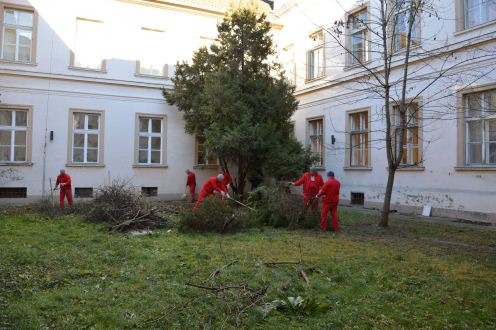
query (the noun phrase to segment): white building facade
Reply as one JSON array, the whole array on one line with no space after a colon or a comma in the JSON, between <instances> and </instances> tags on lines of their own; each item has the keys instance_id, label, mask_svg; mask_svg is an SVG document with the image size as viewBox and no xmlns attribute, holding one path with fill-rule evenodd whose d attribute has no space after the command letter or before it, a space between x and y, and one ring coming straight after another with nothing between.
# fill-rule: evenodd
<instances>
[{"instance_id":1,"label":"white building facade","mask_svg":"<svg viewBox=\"0 0 496 330\"><path fill-rule=\"evenodd\" d=\"M228 5L228 0L181 0L159 1L133 0L0 0L0 101L0 202L34 201L49 190L49 178L54 179L61 167L72 175L76 196L91 196L91 190L115 178L129 179L145 193L169 199L178 197L184 190L186 168L196 168L199 183L217 171L216 161L207 155L195 138L184 133L182 114L165 103L161 88L170 88L176 60L188 60L198 47L213 42L216 36L216 24L221 20ZM405 145L404 167L397 173L393 198L394 210L416 212L426 205L432 206L433 214L475 220L496 221L496 119L492 116L496 102L496 56L491 56L496 46L496 10L494 2L455 0L441 0L439 18L426 15L420 19L415 30L418 49L425 52L412 63L411 77L416 81L408 91L418 115L412 123ZM387 165L384 143L383 101L365 88L364 70L336 43L331 34L334 22L355 16L363 18L373 17L377 0L361 1L293 0L275 11L274 33L280 59L286 69L287 77L295 83L300 106L294 117L295 136L320 156L321 171L333 170L342 184L342 202L380 208L387 176ZM358 26L346 27L346 44L373 67L381 58L369 45L374 42L372 33ZM460 61L450 80L439 79L421 93L433 72L440 72L444 62L441 56L425 56L430 52L440 54L442 49L456 54L456 61ZM475 78L466 85L454 77L466 72ZM402 36L394 40L401 55ZM432 116L440 108L444 109L442 118ZM472 56L480 51L488 56Z\"/></svg>"},{"instance_id":2,"label":"white building facade","mask_svg":"<svg viewBox=\"0 0 496 330\"><path fill-rule=\"evenodd\" d=\"M408 79L407 96L416 115L410 119L407 135L403 142L404 154L401 167L396 174L392 200L392 210L421 213L424 206L432 206L432 215L496 222L496 109L496 1L443 0L432 2L435 12L427 10L417 18L413 32L413 46ZM326 1L320 0L293 0L274 12L283 28L278 35L279 53L288 78L295 83L299 107L294 117L295 136L321 157L319 164L323 170L333 170L341 183L341 201L373 208L381 208L388 175L388 166L385 145L384 97L377 94L377 85L356 59L375 69L383 65L379 36L366 28L378 21L380 0L359 1L353 0ZM402 73L407 20L399 18L396 28L398 36L391 39L388 45L398 59L392 61L392 80L399 80ZM335 26L338 21L343 22L340 39L336 39ZM401 90L392 88L391 100L399 100ZM446 76L435 79L440 73Z\"/></svg>"}]
</instances>

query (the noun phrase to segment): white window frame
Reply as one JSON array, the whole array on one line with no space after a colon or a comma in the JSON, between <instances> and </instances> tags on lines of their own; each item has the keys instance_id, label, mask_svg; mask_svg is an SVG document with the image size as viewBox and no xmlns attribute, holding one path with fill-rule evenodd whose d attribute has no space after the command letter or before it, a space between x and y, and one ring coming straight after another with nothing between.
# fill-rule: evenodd
<instances>
[{"instance_id":1,"label":"white window frame","mask_svg":"<svg viewBox=\"0 0 496 330\"><path fill-rule=\"evenodd\" d=\"M367 22L369 13L367 7L362 7L356 11L348 16L349 32L348 40L349 48L352 54L348 54L348 58L347 65L352 66L357 65L361 63L367 63L370 59L370 54L369 50L370 46L369 41L369 33L366 24L363 24L363 21ZM354 36L358 35L362 35L361 39L363 40L363 58L361 59L356 55L356 51L354 47ZM365 20L357 18L363 13L365 13ZM355 29L355 21L362 25ZM359 60L358 62L357 57Z\"/></svg>"},{"instance_id":2,"label":"white window frame","mask_svg":"<svg viewBox=\"0 0 496 330\"><path fill-rule=\"evenodd\" d=\"M213 167L217 168L219 165L219 159L216 157L214 162L212 163L209 162L209 151L204 147L203 147L203 143L199 137L196 137L195 142L196 146L195 165L199 167ZM204 154L205 154L203 158L199 157L200 150L202 147L204 150Z\"/></svg>"},{"instance_id":3,"label":"white window frame","mask_svg":"<svg viewBox=\"0 0 496 330\"><path fill-rule=\"evenodd\" d=\"M349 118L350 128L349 135L350 133L350 167L366 167L370 166L369 139L369 112L366 110L363 111L355 112L348 114ZM355 154L355 148L358 147L353 145L354 141L353 137L358 135L360 140L359 147L360 157L363 161L361 163L357 163L354 156ZM360 120L359 127L354 127L354 122L351 118L355 116L359 116Z\"/></svg>"},{"instance_id":4,"label":"white window frame","mask_svg":"<svg viewBox=\"0 0 496 330\"><path fill-rule=\"evenodd\" d=\"M398 46L402 42L398 41L401 36L405 34L405 40L408 36L408 25L409 11L412 11L415 4L416 0L392 0L392 4L394 13L394 23L392 27L393 31L392 37L393 49L394 52L398 52L406 49L406 44L404 48ZM417 47L420 43L420 32L419 28L420 24L418 14L416 14L414 18L414 22L412 28L411 43L410 47ZM405 26L406 30L399 34L397 28L398 17L401 15L405 15ZM396 9L396 1L402 1L409 2L409 4L405 4L404 8Z\"/></svg>"},{"instance_id":5,"label":"white window frame","mask_svg":"<svg viewBox=\"0 0 496 330\"><path fill-rule=\"evenodd\" d=\"M476 7L474 6L475 9L478 9L478 17L479 21L477 24L469 25L469 5L468 0L461 0L463 5L463 25L464 29L468 29L496 20L496 17L490 20L488 16L489 10L489 2L486 0L478 0L478 6ZM496 6L496 1L493 5Z\"/></svg>"},{"instance_id":6,"label":"white window frame","mask_svg":"<svg viewBox=\"0 0 496 330\"><path fill-rule=\"evenodd\" d=\"M406 163L403 162L403 158L400 163L401 166L412 167L417 167L421 166L423 157L422 150L422 117L421 106L419 102L407 102L407 126L405 131L406 135L406 145L402 141L398 143L399 136L401 132L401 124L400 122L401 118L399 112L399 105L393 105L391 114L393 119L392 124L393 137L395 146L395 152L398 153L398 149L399 147L403 148L403 157L404 157L406 151L407 159ZM417 128L417 143L410 143L414 140L415 136L412 132L413 128ZM413 153L416 148L417 150L418 156L418 160L416 163L413 158ZM413 108L416 110L409 110Z\"/></svg>"},{"instance_id":7,"label":"white window frame","mask_svg":"<svg viewBox=\"0 0 496 330\"><path fill-rule=\"evenodd\" d=\"M138 155L138 165L163 165L163 135L164 125L163 118L143 116L138 116L138 147L137 151ZM160 132L152 132L152 124L153 120L160 120ZM148 120L148 128L147 132L140 132L140 126L141 120ZM152 149L152 138L160 138L160 149ZM155 151L160 151L160 162L152 162L152 151L157 152ZM143 137L147 138L147 149L140 149L139 139ZM140 151L147 151L147 162L140 162L139 155Z\"/></svg>"},{"instance_id":8,"label":"white window frame","mask_svg":"<svg viewBox=\"0 0 496 330\"><path fill-rule=\"evenodd\" d=\"M325 35L323 30L319 30L311 34L310 37L316 45L311 49L307 51L307 80L309 81L314 80L325 77Z\"/></svg>"},{"instance_id":9,"label":"white window frame","mask_svg":"<svg viewBox=\"0 0 496 330\"><path fill-rule=\"evenodd\" d=\"M71 51L70 65L70 69L74 69L94 71L99 72L106 72L106 57L104 51L104 45L102 41L98 48L97 46L99 52L101 52L101 59L100 64L96 67L86 66L78 64L78 52L80 52L81 43L80 42L81 37L78 33L77 29L79 21L96 24L99 24L102 34L105 33L104 28L104 22L99 20L90 19L78 17L76 19L75 37L74 46L74 51ZM95 40L96 43L100 42L100 40ZM103 38L103 36L100 37Z\"/></svg>"},{"instance_id":10,"label":"white window frame","mask_svg":"<svg viewBox=\"0 0 496 330\"><path fill-rule=\"evenodd\" d=\"M320 158L314 164L315 166L322 167L324 166L324 149L325 151L324 144L324 117L319 117L315 118L311 118L307 119L307 144L310 148L312 154L317 156ZM315 128L313 124L313 123L315 123Z\"/></svg>"},{"instance_id":11,"label":"white window frame","mask_svg":"<svg viewBox=\"0 0 496 330\"><path fill-rule=\"evenodd\" d=\"M489 138L489 121L496 121L496 109L489 111L489 103L487 94L496 93L496 89L492 89L481 92L464 94L465 126L465 139L466 143L465 150L465 154L466 166L496 166L496 161L493 163L489 163L490 144L496 144L496 140L492 142ZM481 112L480 116L471 116L470 114L469 101L468 96L481 95L482 98L481 103ZM476 122L481 122L481 142L470 142L470 133L469 124ZM481 163L471 162L471 146L476 144L480 144L481 152Z\"/></svg>"},{"instance_id":12,"label":"white window frame","mask_svg":"<svg viewBox=\"0 0 496 330\"><path fill-rule=\"evenodd\" d=\"M12 112L12 121L10 126L4 125L0 125L0 130L5 131L10 131L10 160L1 160L0 162L3 163L22 164L28 162L29 158L29 140L30 136L29 132L30 122L30 114L29 109L18 109L4 108L0 106L0 110ZM26 112L26 126L16 126L16 117L18 112ZM24 145L15 145L15 136L17 132L25 132L25 136L26 140ZM15 147L24 147L25 149L24 160L15 160ZM2 145L2 147L7 147L7 145Z\"/></svg>"},{"instance_id":13,"label":"white window frame","mask_svg":"<svg viewBox=\"0 0 496 330\"><path fill-rule=\"evenodd\" d=\"M99 164L100 162L101 135L100 133L101 129L101 115L97 113L73 112L72 115L72 134L71 157L71 164ZM83 162L78 162L74 161L74 149L81 149L81 147L75 147L74 144L76 134L84 135L83 152ZM98 144L97 148L88 148L88 135L97 135L98 139ZM96 116L98 119L98 129L88 129L89 116ZM84 115L84 128L80 129L75 127L76 123L75 118L76 115ZM97 150L97 157L96 161L88 161L88 149Z\"/></svg>"},{"instance_id":14,"label":"white window frame","mask_svg":"<svg viewBox=\"0 0 496 330\"><path fill-rule=\"evenodd\" d=\"M8 61L14 61L18 62L31 63L34 61L36 40L36 30L37 18L36 13L33 9L15 6L4 5L0 3L1 16L0 20L2 29L1 42L1 50L0 59ZM15 25L7 24L5 21L5 10L12 10L20 12L26 12L32 14L32 26ZM19 30L25 31L29 31L31 34L31 42L29 52L30 56L29 60L19 60L19 49L20 45L19 40ZM14 59L5 59L4 54L4 50L6 42L5 33L6 28L13 29L16 31L16 40L14 45L10 45L15 47L15 54Z\"/></svg>"}]
</instances>

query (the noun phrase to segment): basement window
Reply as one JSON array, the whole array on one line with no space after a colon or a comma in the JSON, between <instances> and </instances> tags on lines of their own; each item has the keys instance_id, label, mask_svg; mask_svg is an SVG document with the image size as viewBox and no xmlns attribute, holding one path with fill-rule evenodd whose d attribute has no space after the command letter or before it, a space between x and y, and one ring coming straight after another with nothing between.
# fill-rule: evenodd
<instances>
[{"instance_id":1,"label":"basement window","mask_svg":"<svg viewBox=\"0 0 496 330\"><path fill-rule=\"evenodd\" d=\"M9 188L0 188L0 198L26 198L27 196L27 188L23 187L22 188L16 187L11 187Z\"/></svg>"},{"instance_id":2,"label":"basement window","mask_svg":"<svg viewBox=\"0 0 496 330\"><path fill-rule=\"evenodd\" d=\"M142 187L142 195L146 197L153 197L158 195L158 187Z\"/></svg>"},{"instance_id":3,"label":"basement window","mask_svg":"<svg viewBox=\"0 0 496 330\"><path fill-rule=\"evenodd\" d=\"M351 204L354 205L359 205L363 206L364 204L364 193L362 192L351 192Z\"/></svg>"},{"instance_id":4,"label":"basement window","mask_svg":"<svg viewBox=\"0 0 496 330\"><path fill-rule=\"evenodd\" d=\"M89 187L91 188L76 187L75 190L75 197L78 198L93 198L93 188Z\"/></svg>"}]
</instances>

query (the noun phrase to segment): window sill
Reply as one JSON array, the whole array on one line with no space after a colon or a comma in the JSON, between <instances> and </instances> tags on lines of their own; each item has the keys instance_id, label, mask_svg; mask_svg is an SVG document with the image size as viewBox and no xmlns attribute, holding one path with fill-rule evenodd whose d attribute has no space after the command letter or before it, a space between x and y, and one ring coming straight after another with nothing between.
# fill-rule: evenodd
<instances>
[{"instance_id":1,"label":"window sill","mask_svg":"<svg viewBox=\"0 0 496 330\"><path fill-rule=\"evenodd\" d=\"M468 28L457 31L454 34L455 37L468 33L482 29L489 26L496 25L496 20L493 20L488 22Z\"/></svg>"},{"instance_id":2,"label":"window sill","mask_svg":"<svg viewBox=\"0 0 496 330\"><path fill-rule=\"evenodd\" d=\"M496 166L491 166L493 167L487 166L461 166L459 167L454 167L455 171L479 171L477 172L484 171L496 171Z\"/></svg>"},{"instance_id":3,"label":"window sill","mask_svg":"<svg viewBox=\"0 0 496 330\"><path fill-rule=\"evenodd\" d=\"M106 166L103 164L84 164L72 163L68 163L64 165L67 167L83 167L98 168L102 168Z\"/></svg>"},{"instance_id":4,"label":"window sill","mask_svg":"<svg viewBox=\"0 0 496 330\"><path fill-rule=\"evenodd\" d=\"M0 63L3 64L21 65L32 66L37 66L38 64L39 63L31 62L20 61L12 60L0 59Z\"/></svg>"},{"instance_id":5,"label":"window sill","mask_svg":"<svg viewBox=\"0 0 496 330\"><path fill-rule=\"evenodd\" d=\"M168 165L154 164L146 165L148 164L133 164L132 168L168 168Z\"/></svg>"},{"instance_id":6,"label":"window sill","mask_svg":"<svg viewBox=\"0 0 496 330\"><path fill-rule=\"evenodd\" d=\"M351 65L350 64L346 65L345 66L343 69L344 71L348 71L359 68L363 68L363 66L365 66L371 63L371 61L369 60L365 62L364 62L361 64L359 63Z\"/></svg>"},{"instance_id":7,"label":"window sill","mask_svg":"<svg viewBox=\"0 0 496 330\"><path fill-rule=\"evenodd\" d=\"M33 166L33 163L31 162L10 162L12 163L6 162L2 162L4 163L0 163L0 166L24 166L28 167Z\"/></svg>"},{"instance_id":8,"label":"window sill","mask_svg":"<svg viewBox=\"0 0 496 330\"><path fill-rule=\"evenodd\" d=\"M154 75L143 74L139 73L135 73L135 77L142 78L148 78L162 80L169 80L170 78L166 76Z\"/></svg>"},{"instance_id":9,"label":"window sill","mask_svg":"<svg viewBox=\"0 0 496 330\"><path fill-rule=\"evenodd\" d=\"M397 50L393 50L393 54L394 56L399 55L405 54L407 49L406 47ZM412 53L412 51L414 51L420 48L420 41L418 45L410 46L410 56Z\"/></svg>"},{"instance_id":10,"label":"window sill","mask_svg":"<svg viewBox=\"0 0 496 330\"><path fill-rule=\"evenodd\" d=\"M206 169L217 169L221 166L219 165L200 165L198 164L193 166L193 169L197 169L201 170Z\"/></svg>"},{"instance_id":11,"label":"window sill","mask_svg":"<svg viewBox=\"0 0 496 330\"><path fill-rule=\"evenodd\" d=\"M308 83L310 83L324 79L328 76L324 75L322 76L321 76L314 78L310 79L306 79L305 81L306 85Z\"/></svg>"},{"instance_id":12,"label":"window sill","mask_svg":"<svg viewBox=\"0 0 496 330\"><path fill-rule=\"evenodd\" d=\"M71 70L82 71L98 73L105 74L107 73L107 71L103 69L96 69L86 68L71 66L69 66L68 69Z\"/></svg>"},{"instance_id":13,"label":"window sill","mask_svg":"<svg viewBox=\"0 0 496 330\"><path fill-rule=\"evenodd\" d=\"M346 171L372 171L373 168L371 167L360 167L346 166L348 167L343 167L343 170Z\"/></svg>"},{"instance_id":14,"label":"window sill","mask_svg":"<svg viewBox=\"0 0 496 330\"><path fill-rule=\"evenodd\" d=\"M410 167L401 167L396 170L399 172L411 172L409 171L415 172L424 171L425 169L425 167L417 166L412 166Z\"/></svg>"}]
</instances>

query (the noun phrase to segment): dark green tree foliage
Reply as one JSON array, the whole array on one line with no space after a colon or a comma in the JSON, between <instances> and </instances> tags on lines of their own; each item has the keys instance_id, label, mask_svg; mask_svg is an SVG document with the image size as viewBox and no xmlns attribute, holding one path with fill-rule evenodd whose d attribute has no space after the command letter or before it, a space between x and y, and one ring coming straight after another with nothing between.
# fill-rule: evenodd
<instances>
[{"instance_id":1,"label":"dark green tree foliage","mask_svg":"<svg viewBox=\"0 0 496 330\"><path fill-rule=\"evenodd\" d=\"M234 165L238 171L238 176L234 180L234 187L237 192L243 192L245 183L249 176L262 173L280 179L288 178L304 171L311 161L309 155L292 136L290 119L297 107L297 101L293 95L294 88L283 77L280 71L280 66L271 59L275 53L270 31L271 27L264 14L257 14L254 10L243 8L231 12L218 26L218 42L209 48L201 48L195 52L191 64L184 62L177 64L173 90L164 90L164 95L168 103L176 106L184 115L186 132L205 138L205 144L209 151L214 153L220 158L222 168L228 171L228 164Z\"/></svg>"}]
</instances>

